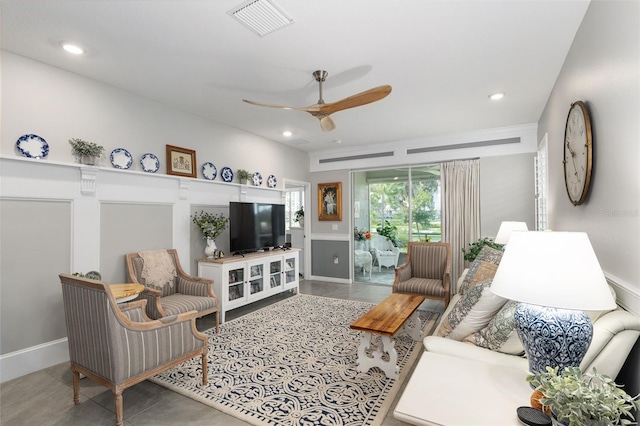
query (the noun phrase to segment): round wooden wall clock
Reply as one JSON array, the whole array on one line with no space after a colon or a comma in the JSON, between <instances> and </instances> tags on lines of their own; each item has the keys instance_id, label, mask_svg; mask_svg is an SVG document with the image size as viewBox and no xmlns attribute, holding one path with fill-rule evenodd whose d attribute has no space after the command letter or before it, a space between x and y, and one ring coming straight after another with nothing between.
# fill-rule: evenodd
<instances>
[{"instance_id":1,"label":"round wooden wall clock","mask_svg":"<svg viewBox=\"0 0 640 426\"><path fill-rule=\"evenodd\" d=\"M577 101L572 103L568 114L565 128L564 147L564 169L566 189L569 198L575 206L582 204L585 200L589 190L592 168L592 135L590 119L588 111L585 105L582 101Z\"/></svg>"}]
</instances>

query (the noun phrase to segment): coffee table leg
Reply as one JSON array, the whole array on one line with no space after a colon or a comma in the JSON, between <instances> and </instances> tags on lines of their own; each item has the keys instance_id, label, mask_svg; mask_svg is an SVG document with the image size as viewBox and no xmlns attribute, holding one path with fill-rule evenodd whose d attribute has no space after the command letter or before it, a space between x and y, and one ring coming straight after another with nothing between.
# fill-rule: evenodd
<instances>
[{"instance_id":1,"label":"coffee table leg","mask_svg":"<svg viewBox=\"0 0 640 426\"><path fill-rule=\"evenodd\" d=\"M374 335L367 332L362 332L361 341L358 351L358 362L357 371L362 372L366 372L373 367L379 367L385 374L389 378L398 379L400 367L397 364L398 356L395 347L395 342L392 337L386 336L381 336L377 342L375 350L368 356L367 351L370 347ZM388 360L383 359L384 353L388 354Z\"/></svg>"},{"instance_id":2,"label":"coffee table leg","mask_svg":"<svg viewBox=\"0 0 640 426\"><path fill-rule=\"evenodd\" d=\"M422 340L422 325L417 311L415 311L407 320L403 326L401 331L411 337L414 341L418 341Z\"/></svg>"}]
</instances>

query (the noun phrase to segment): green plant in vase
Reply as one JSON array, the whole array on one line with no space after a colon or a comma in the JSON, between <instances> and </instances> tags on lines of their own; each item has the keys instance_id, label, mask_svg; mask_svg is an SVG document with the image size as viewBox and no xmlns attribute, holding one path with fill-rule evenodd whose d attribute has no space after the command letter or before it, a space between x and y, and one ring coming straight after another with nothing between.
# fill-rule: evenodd
<instances>
[{"instance_id":1,"label":"green plant in vase","mask_svg":"<svg viewBox=\"0 0 640 426\"><path fill-rule=\"evenodd\" d=\"M215 239L227 228L229 219L222 214L215 214L202 211L191 216L192 222L198 226L204 237L207 241L207 245L205 248L205 255L209 258L213 258L217 250Z\"/></svg>"},{"instance_id":2,"label":"green plant in vase","mask_svg":"<svg viewBox=\"0 0 640 426\"><path fill-rule=\"evenodd\" d=\"M469 262L473 262L481 250L486 245L495 249L499 250L503 249L504 245L496 243L491 239L486 237L477 240L477 241L470 244L469 245L468 249L462 248L462 251L464 255L464 259Z\"/></svg>"},{"instance_id":3,"label":"green plant in vase","mask_svg":"<svg viewBox=\"0 0 640 426\"><path fill-rule=\"evenodd\" d=\"M253 173L251 173L244 169L239 169L236 171L236 175L241 183L243 184L249 182L247 181L253 178Z\"/></svg>"},{"instance_id":4,"label":"green plant in vase","mask_svg":"<svg viewBox=\"0 0 640 426\"><path fill-rule=\"evenodd\" d=\"M95 143L76 138L69 139L73 155L77 158L79 162L83 164L94 165L96 161L96 159L100 157L104 151L104 147L99 145Z\"/></svg>"},{"instance_id":5,"label":"green plant in vase","mask_svg":"<svg viewBox=\"0 0 640 426\"><path fill-rule=\"evenodd\" d=\"M572 426L593 425L630 425L634 419L632 409L640 410L640 401L636 398L630 396L608 376L597 373L595 367L591 373L582 373L579 367L567 367L558 374L558 368L547 367L546 371L529 375L526 380L544 395L539 401L544 407L548 407L559 422Z\"/></svg>"}]
</instances>

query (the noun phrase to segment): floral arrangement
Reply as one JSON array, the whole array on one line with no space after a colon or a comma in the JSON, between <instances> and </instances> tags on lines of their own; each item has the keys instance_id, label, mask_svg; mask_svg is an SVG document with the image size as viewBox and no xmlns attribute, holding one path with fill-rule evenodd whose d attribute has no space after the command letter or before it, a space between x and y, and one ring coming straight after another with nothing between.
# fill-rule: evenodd
<instances>
[{"instance_id":1,"label":"floral arrangement","mask_svg":"<svg viewBox=\"0 0 640 426\"><path fill-rule=\"evenodd\" d=\"M369 231L355 227L354 230L354 239L357 241L362 241L366 239L370 239L371 235Z\"/></svg>"},{"instance_id":2,"label":"floral arrangement","mask_svg":"<svg viewBox=\"0 0 640 426\"><path fill-rule=\"evenodd\" d=\"M573 426L600 424L614 425L619 424L626 425L632 423L628 418L634 420L630 410L640 408L640 401L630 396L608 376L597 373L595 367L592 373L582 373L579 367L567 367L558 374L558 368L547 367L546 371L537 373L527 376L527 381L544 395L539 400L543 407L548 407L559 422L567 422Z\"/></svg>"},{"instance_id":3,"label":"floral arrangement","mask_svg":"<svg viewBox=\"0 0 640 426\"><path fill-rule=\"evenodd\" d=\"M101 146L93 142L84 141L83 139L73 138L69 140L72 149L72 153L77 156L81 156L84 155L94 157L100 157L104 151L104 147Z\"/></svg>"},{"instance_id":4,"label":"floral arrangement","mask_svg":"<svg viewBox=\"0 0 640 426\"><path fill-rule=\"evenodd\" d=\"M200 229L203 235L203 238L210 238L214 239L220 235L226 228L229 220L221 214L214 214L202 211L192 216L192 220Z\"/></svg>"}]
</instances>

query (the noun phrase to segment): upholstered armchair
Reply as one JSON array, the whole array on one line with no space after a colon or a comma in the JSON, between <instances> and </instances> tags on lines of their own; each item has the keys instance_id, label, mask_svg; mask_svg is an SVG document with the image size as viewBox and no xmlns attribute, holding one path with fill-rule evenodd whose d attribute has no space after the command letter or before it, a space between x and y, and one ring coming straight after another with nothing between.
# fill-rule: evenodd
<instances>
[{"instance_id":1,"label":"upholstered armchair","mask_svg":"<svg viewBox=\"0 0 640 426\"><path fill-rule=\"evenodd\" d=\"M219 331L219 299L214 293L212 280L190 276L181 267L176 249L165 249L126 254L126 262L129 281L145 285L145 290L139 295L148 301L146 309L148 317L156 319L195 310L198 318L215 312L216 331Z\"/></svg>"},{"instance_id":2,"label":"upholstered armchair","mask_svg":"<svg viewBox=\"0 0 640 426\"><path fill-rule=\"evenodd\" d=\"M440 300L444 301L445 310L448 305L451 297L450 292L451 250L449 243L443 242L436 243L426 242L409 242L406 262L395 270L395 278L392 289L393 293L404 293L421 294L430 299Z\"/></svg>"},{"instance_id":3,"label":"upholstered armchair","mask_svg":"<svg viewBox=\"0 0 640 426\"><path fill-rule=\"evenodd\" d=\"M371 250L374 256L375 261L378 266L378 272L380 272L382 266L396 268L399 259L400 249L394 246L390 240L384 236L378 235L373 235L371 241Z\"/></svg>"},{"instance_id":4,"label":"upholstered armchair","mask_svg":"<svg viewBox=\"0 0 640 426\"><path fill-rule=\"evenodd\" d=\"M197 331L195 323L196 311L167 317L152 321L145 313L146 299L117 304L108 284L95 280L60 274L61 281L73 383L74 403L79 404L79 386L81 374L111 389L114 394L116 425L123 426L123 403L122 394L125 389L177 364L197 356L202 357L202 384L207 384L207 336Z\"/></svg>"}]
</instances>

